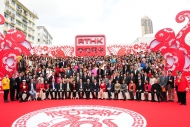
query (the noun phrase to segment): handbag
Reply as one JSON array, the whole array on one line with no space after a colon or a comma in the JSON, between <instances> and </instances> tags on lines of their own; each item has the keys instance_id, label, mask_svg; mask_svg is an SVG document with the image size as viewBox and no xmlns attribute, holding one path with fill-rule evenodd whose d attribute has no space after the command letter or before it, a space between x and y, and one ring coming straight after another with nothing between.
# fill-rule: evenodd
<instances>
[{"instance_id":1,"label":"handbag","mask_svg":"<svg viewBox=\"0 0 190 127\"><path fill-rule=\"evenodd\" d=\"M166 91L165 87L162 87L162 92L166 92Z\"/></svg>"}]
</instances>

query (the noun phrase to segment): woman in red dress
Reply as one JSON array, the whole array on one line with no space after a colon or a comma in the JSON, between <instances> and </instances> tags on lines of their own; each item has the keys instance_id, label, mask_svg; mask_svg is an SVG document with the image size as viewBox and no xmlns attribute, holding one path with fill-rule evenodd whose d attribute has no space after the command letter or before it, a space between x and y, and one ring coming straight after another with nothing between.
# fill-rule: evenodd
<instances>
[{"instance_id":1,"label":"woman in red dress","mask_svg":"<svg viewBox=\"0 0 190 127\"><path fill-rule=\"evenodd\" d=\"M106 98L104 96L104 92L106 92L106 83L105 85L104 80L102 80L100 86L100 97L103 101L103 98Z\"/></svg>"},{"instance_id":2,"label":"woman in red dress","mask_svg":"<svg viewBox=\"0 0 190 127\"><path fill-rule=\"evenodd\" d=\"M38 94L39 92L37 100L42 100L44 87L44 83L43 85L40 79L39 79L37 84L36 85L36 90Z\"/></svg>"}]
</instances>

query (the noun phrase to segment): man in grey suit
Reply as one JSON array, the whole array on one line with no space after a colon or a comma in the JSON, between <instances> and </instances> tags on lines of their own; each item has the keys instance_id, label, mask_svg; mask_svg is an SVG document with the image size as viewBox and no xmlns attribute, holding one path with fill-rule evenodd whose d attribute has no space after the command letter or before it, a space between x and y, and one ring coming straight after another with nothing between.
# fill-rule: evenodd
<instances>
[{"instance_id":1,"label":"man in grey suit","mask_svg":"<svg viewBox=\"0 0 190 127\"><path fill-rule=\"evenodd\" d=\"M161 97L162 101L167 101L167 95L166 97L167 89L168 77L166 76L164 71L163 70L161 77L160 75L160 80L159 84L161 87L161 94L163 98L162 99Z\"/></svg>"}]
</instances>

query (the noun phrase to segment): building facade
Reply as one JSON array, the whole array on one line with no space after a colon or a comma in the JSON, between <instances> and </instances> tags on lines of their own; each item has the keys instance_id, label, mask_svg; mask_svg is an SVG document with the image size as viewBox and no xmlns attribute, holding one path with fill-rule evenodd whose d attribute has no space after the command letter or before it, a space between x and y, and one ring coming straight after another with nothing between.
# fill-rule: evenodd
<instances>
[{"instance_id":1,"label":"building facade","mask_svg":"<svg viewBox=\"0 0 190 127\"><path fill-rule=\"evenodd\" d=\"M0 27L0 32L4 34L5 35L7 31L7 30L12 29L16 29L22 31L26 36L26 40L30 42L32 44L34 44L35 40L35 23L38 18L37 15L32 12L21 3L17 0L0 0L0 14L4 15L5 19L5 23L3 27Z\"/></svg>"},{"instance_id":2,"label":"building facade","mask_svg":"<svg viewBox=\"0 0 190 127\"><path fill-rule=\"evenodd\" d=\"M52 45L52 42L53 38L44 26L37 26L36 29L36 44L39 44Z\"/></svg>"},{"instance_id":3,"label":"building facade","mask_svg":"<svg viewBox=\"0 0 190 127\"><path fill-rule=\"evenodd\" d=\"M151 19L148 18L150 17L144 16L141 20L141 24L142 36L144 36L146 34L152 34L153 32L153 24Z\"/></svg>"}]
</instances>

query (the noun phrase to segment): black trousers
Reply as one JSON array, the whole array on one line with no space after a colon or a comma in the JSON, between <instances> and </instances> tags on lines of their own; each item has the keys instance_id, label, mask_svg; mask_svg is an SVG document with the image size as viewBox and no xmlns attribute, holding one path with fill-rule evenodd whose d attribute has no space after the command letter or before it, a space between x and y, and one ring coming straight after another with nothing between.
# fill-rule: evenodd
<instances>
[{"instance_id":1,"label":"black trousers","mask_svg":"<svg viewBox=\"0 0 190 127\"><path fill-rule=\"evenodd\" d=\"M108 94L108 98L110 99L112 95L111 92L111 90L107 90Z\"/></svg>"},{"instance_id":2,"label":"black trousers","mask_svg":"<svg viewBox=\"0 0 190 127\"><path fill-rule=\"evenodd\" d=\"M99 99L98 98L98 91L92 91L93 98ZM95 94L96 92L96 96Z\"/></svg>"},{"instance_id":3,"label":"black trousers","mask_svg":"<svg viewBox=\"0 0 190 127\"><path fill-rule=\"evenodd\" d=\"M57 91L56 90L52 90L51 92L50 90L51 99L57 99ZM55 97L53 97L53 91L55 93Z\"/></svg>"},{"instance_id":4,"label":"black trousers","mask_svg":"<svg viewBox=\"0 0 190 127\"><path fill-rule=\"evenodd\" d=\"M129 91L130 97L130 99L134 100L134 91Z\"/></svg>"},{"instance_id":5,"label":"black trousers","mask_svg":"<svg viewBox=\"0 0 190 127\"><path fill-rule=\"evenodd\" d=\"M9 90L3 90L4 92L4 101L8 101L8 98Z\"/></svg>"},{"instance_id":6,"label":"black trousers","mask_svg":"<svg viewBox=\"0 0 190 127\"><path fill-rule=\"evenodd\" d=\"M73 97L76 98L76 91L71 92L73 93Z\"/></svg>"},{"instance_id":7,"label":"black trousers","mask_svg":"<svg viewBox=\"0 0 190 127\"><path fill-rule=\"evenodd\" d=\"M115 91L114 94L115 97L113 98L118 99L118 94L120 93L119 89L118 91Z\"/></svg>"},{"instance_id":8,"label":"black trousers","mask_svg":"<svg viewBox=\"0 0 190 127\"><path fill-rule=\"evenodd\" d=\"M30 96L29 92L20 92L19 95L20 101L24 101L28 100L29 96ZM25 99L22 98L22 95L25 94L27 95Z\"/></svg>"},{"instance_id":9,"label":"black trousers","mask_svg":"<svg viewBox=\"0 0 190 127\"><path fill-rule=\"evenodd\" d=\"M179 97L178 86L175 87L177 94L178 102L182 102L181 101Z\"/></svg>"},{"instance_id":10,"label":"black trousers","mask_svg":"<svg viewBox=\"0 0 190 127\"><path fill-rule=\"evenodd\" d=\"M47 90L43 90L44 94L45 92L46 100L48 97L50 92L48 91L50 90L45 91Z\"/></svg>"},{"instance_id":11,"label":"black trousers","mask_svg":"<svg viewBox=\"0 0 190 127\"><path fill-rule=\"evenodd\" d=\"M16 99L19 100L20 94L20 87L19 89L17 85L16 88L17 92L16 95Z\"/></svg>"},{"instance_id":12,"label":"black trousers","mask_svg":"<svg viewBox=\"0 0 190 127\"><path fill-rule=\"evenodd\" d=\"M136 93L136 98L137 100L141 100L141 93L143 93L139 91L137 92Z\"/></svg>"},{"instance_id":13,"label":"black trousers","mask_svg":"<svg viewBox=\"0 0 190 127\"><path fill-rule=\"evenodd\" d=\"M11 86L13 87L10 89L10 97L11 101L13 101L15 96L15 86Z\"/></svg>"},{"instance_id":14,"label":"black trousers","mask_svg":"<svg viewBox=\"0 0 190 127\"><path fill-rule=\"evenodd\" d=\"M70 99L71 93L71 91L65 91L65 99ZM68 92L68 96L67 94Z\"/></svg>"},{"instance_id":15,"label":"black trousers","mask_svg":"<svg viewBox=\"0 0 190 127\"><path fill-rule=\"evenodd\" d=\"M161 92L161 93L163 100L161 101L167 101L167 94L166 96L167 92L167 89L165 92Z\"/></svg>"},{"instance_id":16,"label":"black trousers","mask_svg":"<svg viewBox=\"0 0 190 127\"><path fill-rule=\"evenodd\" d=\"M78 94L79 98L82 99L84 95L84 91L79 91Z\"/></svg>"},{"instance_id":17,"label":"black trousers","mask_svg":"<svg viewBox=\"0 0 190 127\"><path fill-rule=\"evenodd\" d=\"M152 99L152 101L155 101L154 95L156 94L158 101L159 103L160 99L160 93L158 92L153 92L151 93Z\"/></svg>"},{"instance_id":18,"label":"black trousers","mask_svg":"<svg viewBox=\"0 0 190 127\"><path fill-rule=\"evenodd\" d=\"M126 93L125 95L126 91L122 91L123 98L126 99Z\"/></svg>"},{"instance_id":19,"label":"black trousers","mask_svg":"<svg viewBox=\"0 0 190 127\"><path fill-rule=\"evenodd\" d=\"M86 99L89 99L90 97L90 91L85 91L86 97Z\"/></svg>"},{"instance_id":20,"label":"black trousers","mask_svg":"<svg viewBox=\"0 0 190 127\"><path fill-rule=\"evenodd\" d=\"M186 91L182 92L179 92L179 98L182 104L186 104Z\"/></svg>"},{"instance_id":21,"label":"black trousers","mask_svg":"<svg viewBox=\"0 0 190 127\"><path fill-rule=\"evenodd\" d=\"M58 91L58 97L59 99L63 99L64 97L64 91ZM61 94L62 92L62 96L60 96Z\"/></svg>"}]
</instances>

